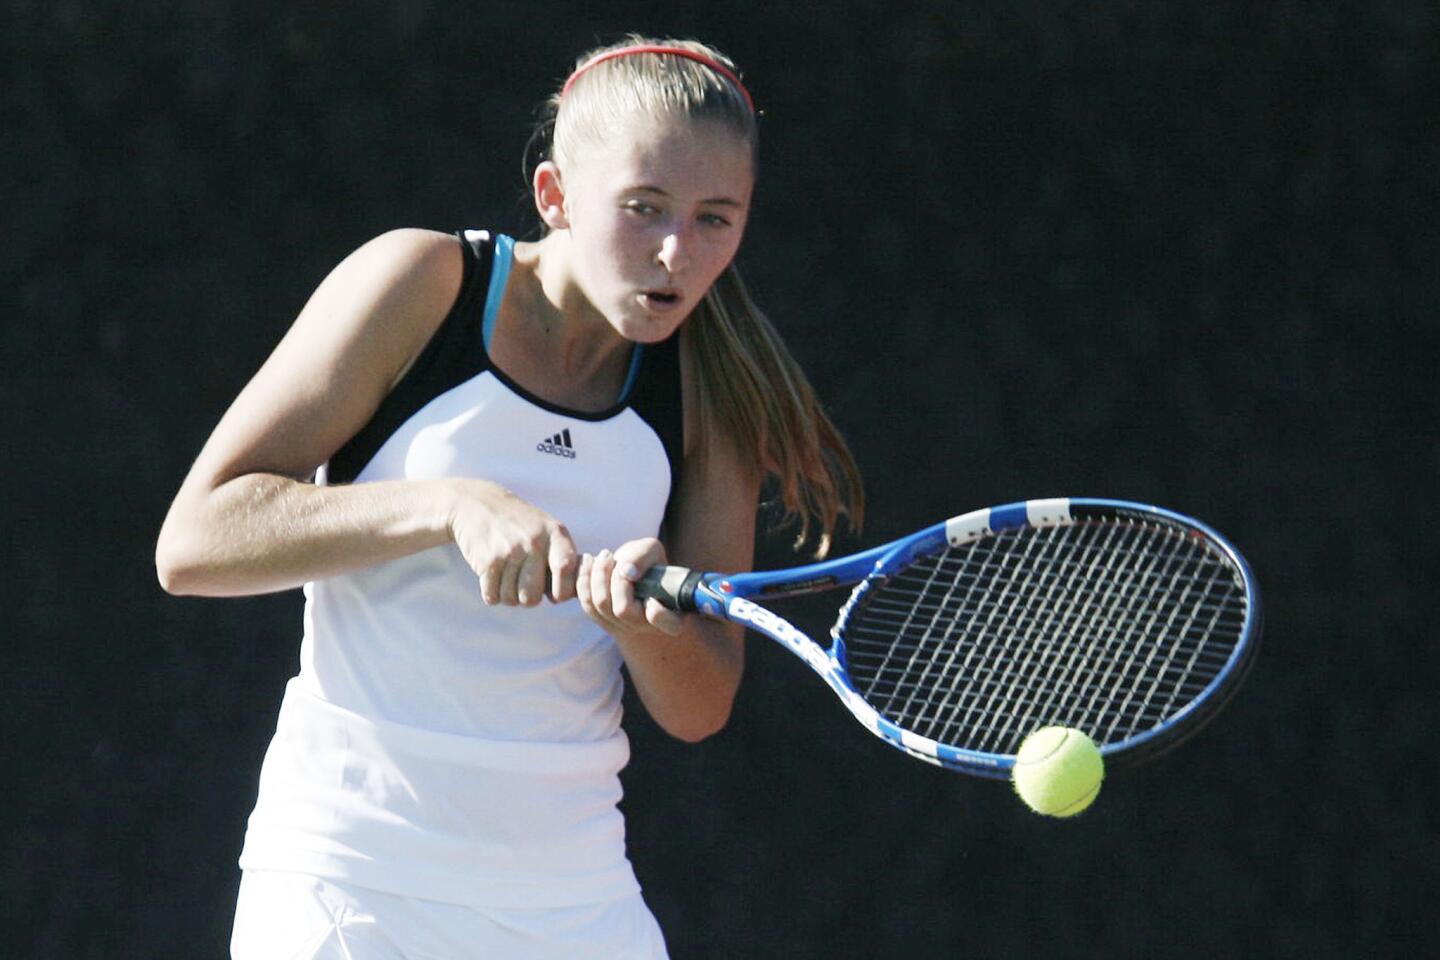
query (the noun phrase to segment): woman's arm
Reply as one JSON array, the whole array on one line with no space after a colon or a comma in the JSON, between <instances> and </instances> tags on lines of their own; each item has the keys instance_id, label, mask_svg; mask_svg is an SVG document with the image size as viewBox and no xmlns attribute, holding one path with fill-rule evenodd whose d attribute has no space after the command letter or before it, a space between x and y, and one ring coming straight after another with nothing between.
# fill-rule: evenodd
<instances>
[{"instance_id":1,"label":"woman's arm","mask_svg":"<svg viewBox=\"0 0 1440 960\"><path fill-rule=\"evenodd\" d=\"M262 593L291 588L309 580L389 560L455 540L478 573L487 602L539 602L548 566L559 592L570 583L577 560L567 532L557 521L494 484L478 480L397 481L322 488L305 481L361 428L408 368L453 305L461 283L463 264L455 238L427 231L401 230L382 235L351 254L321 283L281 343L223 417L180 488L163 525L156 550L157 574L167 592L218 596Z\"/></svg>"},{"instance_id":2,"label":"woman's arm","mask_svg":"<svg viewBox=\"0 0 1440 960\"><path fill-rule=\"evenodd\" d=\"M753 562L756 511L762 477L728 442L692 431L694 404L686 381L686 453L683 473L672 509L666 547L652 539L631 541L615 551L581 559L576 589L583 608L615 638L641 701L659 725L676 738L694 743L721 730L728 720L743 670L744 656L743 627L694 615L679 616L652 600L643 605L634 598L633 583L651 564L671 562L702 570L747 571Z\"/></svg>"}]
</instances>

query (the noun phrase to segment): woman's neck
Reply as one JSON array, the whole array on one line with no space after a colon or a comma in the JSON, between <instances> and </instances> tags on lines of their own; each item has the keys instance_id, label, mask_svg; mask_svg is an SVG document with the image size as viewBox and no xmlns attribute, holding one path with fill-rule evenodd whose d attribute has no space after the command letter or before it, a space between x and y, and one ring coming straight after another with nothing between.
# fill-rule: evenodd
<instances>
[{"instance_id":1,"label":"woman's neck","mask_svg":"<svg viewBox=\"0 0 1440 960\"><path fill-rule=\"evenodd\" d=\"M535 243L516 243L510 277L500 309L491 356L504 372L538 397L576 409L597 410L612 406L623 387L634 345L620 336L583 295L569 268L567 235L556 232Z\"/></svg>"}]
</instances>

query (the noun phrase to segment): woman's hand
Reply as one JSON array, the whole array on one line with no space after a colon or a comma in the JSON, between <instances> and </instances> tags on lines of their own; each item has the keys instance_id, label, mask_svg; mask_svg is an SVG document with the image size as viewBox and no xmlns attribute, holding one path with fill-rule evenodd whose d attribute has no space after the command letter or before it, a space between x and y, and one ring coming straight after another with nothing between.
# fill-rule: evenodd
<instances>
[{"instance_id":1,"label":"woman's hand","mask_svg":"<svg viewBox=\"0 0 1440 960\"><path fill-rule=\"evenodd\" d=\"M452 483L453 499L448 522L451 537L478 578L482 597L487 604L534 606L547 595L556 603L576 597L576 575L580 565L578 551L565 525L546 512L491 482L457 479Z\"/></svg>"},{"instance_id":2,"label":"woman's hand","mask_svg":"<svg viewBox=\"0 0 1440 960\"><path fill-rule=\"evenodd\" d=\"M580 559L575 588L577 598L586 614L613 636L641 631L653 633L656 629L671 636L679 634L683 621L681 615L666 608L655 599L640 600L635 597L634 585L650 566L667 563L665 548L656 538L645 538L626 542L613 552L606 550L595 556L585 554Z\"/></svg>"}]
</instances>

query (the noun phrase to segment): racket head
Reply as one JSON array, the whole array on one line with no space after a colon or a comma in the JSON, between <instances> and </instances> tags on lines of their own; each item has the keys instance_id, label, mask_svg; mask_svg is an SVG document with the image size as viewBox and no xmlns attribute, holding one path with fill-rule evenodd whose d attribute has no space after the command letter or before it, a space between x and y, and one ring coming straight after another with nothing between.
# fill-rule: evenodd
<instances>
[{"instance_id":1,"label":"racket head","mask_svg":"<svg viewBox=\"0 0 1440 960\"><path fill-rule=\"evenodd\" d=\"M851 594L831 632L832 684L863 723L892 745L929 762L983 776L1007 778L1020 743L1033 729L1056 724L1078 728L1094 739L1110 767L1154 757L1194 734L1228 702L1255 658L1262 627L1261 597L1252 570L1238 550L1216 531L1194 519L1158 507L1118 500L1073 498L1025 501L960 515L889 546Z\"/></svg>"}]
</instances>

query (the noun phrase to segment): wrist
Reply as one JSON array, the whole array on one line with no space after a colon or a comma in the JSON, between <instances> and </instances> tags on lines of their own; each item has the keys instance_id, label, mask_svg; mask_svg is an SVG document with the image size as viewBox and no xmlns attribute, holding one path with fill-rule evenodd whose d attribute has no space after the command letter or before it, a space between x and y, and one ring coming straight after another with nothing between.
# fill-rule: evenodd
<instances>
[{"instance_id":1,"label":"wrist","mask_svg":"<svg viewBox=\"0 0 1440 960\"><path fill-rule=\"evenodd\" d=\"M425 482L430 486L424 492L425 502L432 507L429 523L436 532L453 541L456 535L456 529L462 514L473 510L477 504L493 513L497 504L497 498L510 495L507 490L493 482L479 479L454 477L433 479Z\"/></svg>"}]
</instances>

